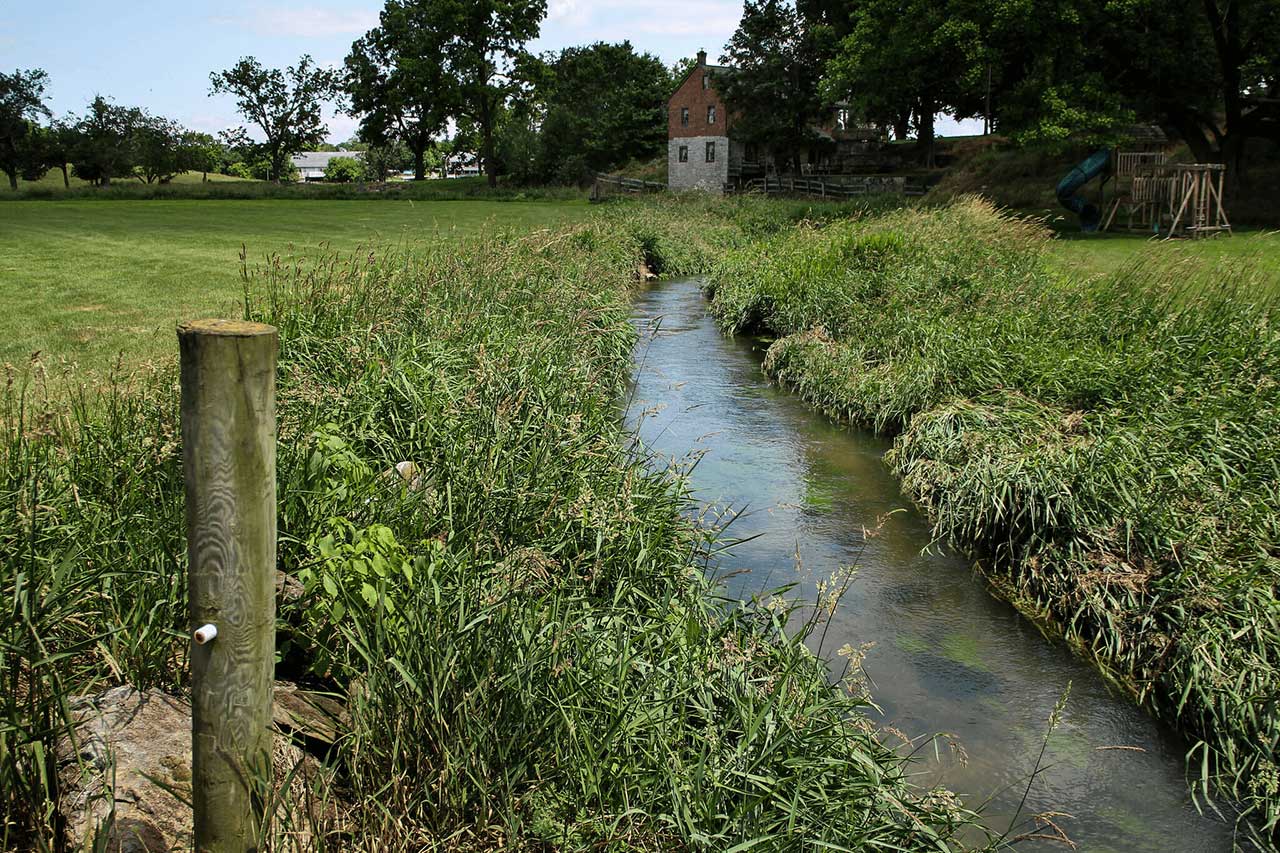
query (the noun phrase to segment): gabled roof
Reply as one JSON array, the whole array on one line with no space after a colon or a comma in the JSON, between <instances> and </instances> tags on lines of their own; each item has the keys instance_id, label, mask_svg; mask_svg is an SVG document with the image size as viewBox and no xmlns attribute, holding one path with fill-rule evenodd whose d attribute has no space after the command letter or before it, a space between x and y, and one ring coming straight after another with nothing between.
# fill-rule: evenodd
<instances>
[{"instance_id":1,"label":"gabled roof","mask_svg":"<svg viewBox=\"0 0 1280 853\"><path fill-rule=\"evenodd\" d=\"M332 159L340 157L359 159L363 158L363 152L355 151L337 151L335 152L302 152L292 156L293 165L299 169L308 168L315 168L322 169L326 168Z\"/></svg>"}]
</instances>

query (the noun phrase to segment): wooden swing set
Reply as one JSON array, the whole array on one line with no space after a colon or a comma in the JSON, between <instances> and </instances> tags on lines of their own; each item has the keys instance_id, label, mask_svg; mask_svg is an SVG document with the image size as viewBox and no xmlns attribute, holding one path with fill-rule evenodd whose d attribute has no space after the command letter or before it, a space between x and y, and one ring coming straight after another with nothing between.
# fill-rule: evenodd
<instances>
[{"instance_id":1,"label":"wooden swing set","mask_svg":"<svg viewBox=\"0 0 1280 853\"><path fill-rule=\"evenodd\" d=\"M1114 154L1112 176L1117 182L1118 190L1102 227L1102 231L1117 229L1163 235L1167 239L1177 237L1198 238L1232 232L1222 200L1226 166L1214 163L1199 164L1169 163L1166 153L1157 151L1127 151ZM1123 210L1124 225L1116 221Z\"/></svg>"}]
</instances>

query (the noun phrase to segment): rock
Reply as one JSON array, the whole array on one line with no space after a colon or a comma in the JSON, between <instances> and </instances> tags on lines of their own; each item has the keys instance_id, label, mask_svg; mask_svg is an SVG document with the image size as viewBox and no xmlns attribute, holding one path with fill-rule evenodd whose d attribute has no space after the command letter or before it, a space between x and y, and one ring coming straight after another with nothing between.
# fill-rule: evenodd
<instances>
[{"instance_id":1,"label":"rock","mask_svg":"<svg viewBox=\"0 0 1280 853\"><path fill-rule=\"evenodd\" d=\"M277 570L275 586L278 603L287 604L300 600L305 594L304 586L296 577L286 572Z\"/></svg>"},{"instance_id":2,"label":"rock","mask_svg":"<svg viewBox=\"0 0 1280 853\"><path fill-rule=\"evenodd\" d=\"M349 721L346 709L340 700L328 695L305 690L290 682L276 681L273 697L273 720L277 727L284 731L326 744L333 744L341 731L347 728Z\"/></svg>"},{"instance_id":3,"label":"rock","mask_svg":"<svg viewBox=\"0 0 1280 853\"><path fill-rule=\"evenodd\" d=\"M70 850L101 849L113 853L152 853L192 850L191 779L191 704L154 689L142 691L124 685L93 696L79 697L70 703L71 727L54 745L60 789L59 805ZM287 736L277 735L273 748L273 765L282 803L295 810L307 807L309 782L322 771L317 761L289 742ZM293 840L301 844L305 829L293 833ZM297 829L297 816L288 821Z\"/></svg>"},{"instance_id":4,"label":"rock","mask_svg":"<svg viewBox=\"0 0 1280 853\"><path fill-rule=\"evenodd\" d=\"M417 464L411 461L401 461L391 468L383 472L382 476L386 479L405 484L410 491L421 491L429 482Z\"/></svg>"}]
</instances>

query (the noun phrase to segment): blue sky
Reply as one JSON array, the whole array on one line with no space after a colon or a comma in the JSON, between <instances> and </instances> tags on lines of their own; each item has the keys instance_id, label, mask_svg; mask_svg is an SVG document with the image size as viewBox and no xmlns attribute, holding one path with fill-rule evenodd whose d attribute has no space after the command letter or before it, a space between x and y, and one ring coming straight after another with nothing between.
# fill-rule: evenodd
<instances>
[{"instance_id":1,"label":"blue sky","mask_svg":"<svg viewBox=\"0 0 1280 853\"><path fill-rule=\"evenodd\" d=\"M81 110L95 94L110 96L120 104L141 106L208 133L241 124L230 98L208 98L209 72L231 66L240 56L254 55L266 65L282 67L307 52L322 64L340 64L354 39L376 24L382 0L349 0L343 3L278 0L251 3L226 0L217 3L134 0L107 5L100 2L5 0L0 3L0 69L43 67L50 75L49 104L56 114ZM668 65L703 48L716 59L739 22L742 0L549 0L549 13L533 49L540 52L588 42L630 39L637 49L658 55ZM336 114L329 122L331 141L342 141L353 135L355 120ZM953 122L940 123L940 133L952 132Z\"/></svg>"}]
</instances>

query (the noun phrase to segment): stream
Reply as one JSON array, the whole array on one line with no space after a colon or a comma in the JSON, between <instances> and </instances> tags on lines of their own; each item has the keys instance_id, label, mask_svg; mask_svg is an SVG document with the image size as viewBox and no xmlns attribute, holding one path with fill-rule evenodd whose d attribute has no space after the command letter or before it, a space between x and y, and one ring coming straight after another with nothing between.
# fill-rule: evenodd
<instances>
[{"instance_id":1,"label":"stream","mask_svg":"<svg viewBox=\"0 0 1280 853\"><path fill-rule=\"evenodd\" d=\"M881 724L920 737L944 732L957 740L967 759L943 738L921 750L915 769L919 785L942 784L959 794L998 833L1008 829L1026 793L1014 833L1036 831L1029 815L1057 811L1054 820L1083 851L1228 851L1232 847L1233 827L1210 810L1196 811L1183 771L1186 742L1108 686L1095 670L992 595L966 559L933 545L928 522L910 506L882 459L890 443L868 432L835 423L772 383L762 374L763 343L721 336L710 317L697 280L674 280L651 286L637 298L633 317L639 331L634 392L626 417L647 448L673 465L689 467L694 496L710 514L737 513L726 536L746 541L720 554L717 568L727 595L737 599L796 582L792 595L814 601L818 582L842 567L856 566L857 573L830 621L821 652L835 661L835 649L871 644L864 663ZM1027 789L1052 711L1071 685L1060 725L1049 740L1039 774ZM1067 850L1061 843L1032 839L1018 845L1019 850Z\"/></svg>"}]
</instances>

